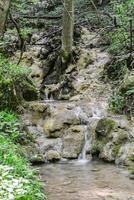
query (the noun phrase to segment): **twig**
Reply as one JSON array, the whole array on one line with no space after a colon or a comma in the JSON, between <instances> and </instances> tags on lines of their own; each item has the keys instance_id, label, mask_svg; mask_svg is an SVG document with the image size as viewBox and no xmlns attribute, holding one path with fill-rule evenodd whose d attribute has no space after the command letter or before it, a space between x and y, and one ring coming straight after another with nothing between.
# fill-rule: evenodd
<instances>
[{"instance_id":1,"label":"twig","mask_svg":"<svg viewBox=\"0 0 134 200\"><path fill-rule=\"evenodd\" d=\"M31 19L45 19L49 20L56 19L61 19L63 17L61 16L30 16L24 15L21 17Z\"/></svg>"},{"instance_id":2,"label":"twig","mask_svg":"<svg viewBox=\"0 0 134 200\"><path fill-rule=\"evenodd\" d=\"M25 45L25 41L22 35L21 30L18 24L12 15L12 14L9 10L9 15L11 20L15 27L17 31L18 36L20 44L21 54L20 52L20 57L17 64L18 66L21 61L24 51Z\"/></svg>"}]
</instances>

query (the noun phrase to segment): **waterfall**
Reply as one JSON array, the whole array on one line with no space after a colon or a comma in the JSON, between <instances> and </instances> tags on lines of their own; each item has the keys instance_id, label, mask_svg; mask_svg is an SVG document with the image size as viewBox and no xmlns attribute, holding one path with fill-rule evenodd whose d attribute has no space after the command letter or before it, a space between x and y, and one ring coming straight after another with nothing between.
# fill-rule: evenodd
<instances>
[{"instance_id":1,"label":"waterfall","mask_svg":"<svg viewBox=\"0 0 134 200\"><path fill-rule=\"evenodd\" d=\"M47 89L45 89L45 99L43 99L47 102L55 101L54 100L53 95L51 94L49 99L49 90Z\"/></svg>"},{"instance_id":2,"label":"waterfall","mask_svg":"<svg viewBox=\"0 0 134 200\"><path fill-rule=\"evenodd\" d=\"M92 138L91 139L91 134L89 137L88 132L85 132L84 143L82 150L78 158L78 161L82 162L86 162L89 161L86 156L87 151L90 150Z\"/></svg>"},{"instance_id":3,"label":"waterfall","mask_svg":"<svg viewBox=\"0 0 134 200\"><path fill-rule=\"evenodd\" d=\"M45 89L45 100L48 101L49 100L48 95L48 89Z\"/></svg>"}]
</instances>

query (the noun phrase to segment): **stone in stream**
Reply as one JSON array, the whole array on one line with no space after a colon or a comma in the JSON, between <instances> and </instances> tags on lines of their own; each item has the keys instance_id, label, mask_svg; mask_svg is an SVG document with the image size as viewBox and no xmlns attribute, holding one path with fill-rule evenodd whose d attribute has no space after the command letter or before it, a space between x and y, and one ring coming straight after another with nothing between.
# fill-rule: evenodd
<instances>
[{"instance_id":1,"label":"stone in stream","mask_svg":"<svg viewBox=\"0 0 134 200\"><path fill-rule=\"evenodd\" d=\"M57 161L61 159L61 155L59 154L60 153L54 150L49 150L46 154L46 160L50 162L52 162Z\"/></svg>"}]
</instances>

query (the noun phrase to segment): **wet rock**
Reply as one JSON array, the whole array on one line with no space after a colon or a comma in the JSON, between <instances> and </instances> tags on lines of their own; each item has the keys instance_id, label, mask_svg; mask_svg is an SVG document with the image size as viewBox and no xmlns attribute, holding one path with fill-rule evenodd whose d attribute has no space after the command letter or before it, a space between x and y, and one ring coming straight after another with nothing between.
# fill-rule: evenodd
<instances>
[{"instance_id":1,"label":"wet rock","mask_svg":"<svg viewBox=\"0 0 134 200\"><path fill-rule=\"evenodd\" d=\"M99 158L100 158L105 161L110 162L114 162L115 158L112 153L112 150L113 144L114 143L110 142L106 144L103 149L99 156Z\"/></svg>"},{"instance_id":2,"label":"wet rock","mask_svg":"<svg viewBox=\"0 0 134 200\"><path fill-rule=\"evenodd\" d=\"M129 134L127 130L118 128L118 127L117 123L112 120L108 118L104 118L100 120L99 121L95 130L95 136L94 136L92 145L91 152L93 155L97 155L100 158L108 162L113 162L119 157L119 153L122 146L129 141Z\"/></svg>"},{"instance_id":3,"label":"wet rock","mask_svg":"<svg viewBox=\"0 0 134 200\"><path fill-rule=\"evenodd\" d=\"M54 150L50 150L46 153L46 157L47 161L52 162L57 161L61 159L61 155L59 154L60 153Z\"/></svg>"},{"instance_id":4,"label":"wet rock","mask_svg":"<svg viewBox=\"0 0 134 200\"><path fill-rule=\"evenodd\" d=\"M125 144L120 148L120 150L118 156L115 162L117 163L115 164L122 165L131 166L133 164L134 160L133 161L134 157L134 142L129 143Z\"/></svg>"},{"instance_id":5,"label":"wet rock","mask_svg":"<svg viewBox=\"0 0 134 200\"><path fill-rule=\"evenodd\" d=\"M30 162L34 165L38 164L45 163L45 157L41 154L37 154L35 155L30 158Z\"/></svg>"},{"instance_id":6,"label":"wet rock","mask_svg":"<svg viewBox=\"0 0 134 200\"><path fill-rule=\"evenodd\" d=\"M73 126L68 129L65 134L63 138L63 157L66 158L73 159L78 158L79 155L82 149L84 142L85 133L87 130L87 126L77 125L78 126Z\"/></svg>"}]
</instances>

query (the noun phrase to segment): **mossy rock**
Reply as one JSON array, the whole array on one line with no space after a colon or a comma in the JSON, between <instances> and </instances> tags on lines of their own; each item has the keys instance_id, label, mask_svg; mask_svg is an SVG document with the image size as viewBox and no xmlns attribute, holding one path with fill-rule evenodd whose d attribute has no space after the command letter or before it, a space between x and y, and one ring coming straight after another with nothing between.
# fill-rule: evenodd
<instances>
[{"instance_id":1,"label":"mossy rock","mask_svg":"<svg viewBox=\"0 0 134 200\"><path fill-rule=\"evenodd\" d=\"M119 129L117 133L117 137L116 137L114 142L115 144L116 145L121 144L125 144L129 139L127 132L121 129Z\"/></svg>"},{"instance_id":2,"label":"mossy rock","mask_svg":"<svg viewBox=\"0 0 134 200\"><path fill-rule=\"evenodd\" d=\"M91 148L91 154L94 156L99 156L100 152L102 152L103 148L104 144L105 145L104 141L100 141L94 140L94 141Z\"/></svg>"},{"instance_id":3,"label":"mossy rock","mask_svg":"<svg viewBox=\"0 0 134 200\"><path fill-rule=\"evenodd\" d=\"M121 147L121 144L114 144L113 148L112 149L112 155L115 159L116 158L118 154Z\"/></svg>"},{"instance_id":4,"label":"mossy rock","mask_svg":"<svg viewBox=\"0 0 134 200\"><path fill-rule=\"evenodd\" d=\"M100 119L98 123L96 128L95 133L96 138L100 139L98 138L100 138L109 136L112 130L114 130L114 129L116 126L116 122L113 121L113 120L106 118L102 118L104 119Z\"/></svg>"}]
</instances>

